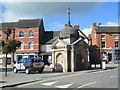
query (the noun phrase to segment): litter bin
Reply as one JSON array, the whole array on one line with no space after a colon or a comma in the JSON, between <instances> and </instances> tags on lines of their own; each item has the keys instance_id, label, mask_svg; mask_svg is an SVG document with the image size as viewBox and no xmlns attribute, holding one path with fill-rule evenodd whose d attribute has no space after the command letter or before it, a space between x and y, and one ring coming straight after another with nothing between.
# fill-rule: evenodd
<instances>
[{"instance_id":1,"label":"litter bin","mask_svg":"<svg viewBox=\"0 0 120 90\"><path fill-rule=\"evenodd\" d=\"M102 63L102 69L106 69L106 61L103 60Z\"/></svg>"}]
</instances>

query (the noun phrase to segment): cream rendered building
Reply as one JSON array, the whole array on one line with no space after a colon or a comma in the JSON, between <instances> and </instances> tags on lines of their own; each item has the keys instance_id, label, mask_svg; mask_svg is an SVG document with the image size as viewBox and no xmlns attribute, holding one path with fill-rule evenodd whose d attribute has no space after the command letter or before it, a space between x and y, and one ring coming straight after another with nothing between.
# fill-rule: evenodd
<instances>
[{"instance_id":1,"label":"cream rendered building","mask_svg":"<svg viewBox=\"0 0 120 90\"><path fill-rule=\"evenodd\" d=\"M58 38L57 39L52 45L52 65L51 65L53 69L53 70L57 71L66 72L71 72L83 70L88 69L89 53L89 48L88 44L84 41L87 37L79 30L78 26L70 27L72 26L66 26L60 33Z\"/></svg>"}]
</instances>

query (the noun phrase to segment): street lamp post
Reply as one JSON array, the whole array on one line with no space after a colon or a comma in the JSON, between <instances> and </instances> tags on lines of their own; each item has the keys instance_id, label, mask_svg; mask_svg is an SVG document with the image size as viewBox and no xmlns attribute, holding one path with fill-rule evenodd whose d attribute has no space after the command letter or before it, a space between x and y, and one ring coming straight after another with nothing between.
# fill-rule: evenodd
<instances>
[{"instance_id":1,"label":"street lamp post","mask_svg":"<svg viewBox=\"0 0 120 90\"><path fill-rule=\"evenodd\" d=\"M6 67L5 72L5 76L7 76L7 54L9 53L6 53L6 61L5 65ZM6 34L6 43L8 40L8 36L10 35Z\"/></svg>"},{"instance_id":2,"label":"street lamp post","mask_svg":"<svg viewBox=\"0 0 120 90\"><path fill-rule=\"evenodd\" d=\"M70 10L72 9L68 8L67 10L68 16L68 26L70 26Z\"/></svg>"}]
</instances>

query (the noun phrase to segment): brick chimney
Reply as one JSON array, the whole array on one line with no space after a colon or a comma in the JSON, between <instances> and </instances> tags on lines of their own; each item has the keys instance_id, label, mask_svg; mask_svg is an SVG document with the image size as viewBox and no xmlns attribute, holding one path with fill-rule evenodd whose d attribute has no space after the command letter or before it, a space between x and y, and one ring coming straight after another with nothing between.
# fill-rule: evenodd
<instances>
[{"instance_id":1,"label":"brick chimney","mask_svg":"<svg viewBox=\"0 0 120 90\"><path fill-rule=\"evenodd\" d=\"M93 23L93 27L94 27L98 24L95 23Z\"/></svg>"},{"instance_id":2,"label":"brick chimney","mask_svg":"<svg viewBox=\"0 0 120 90\"><path fill-rule=\"evenodd\" d=\"M74 28L76 29L79 29L79 24L74 24Z\"/></svg>"}]
</instances>

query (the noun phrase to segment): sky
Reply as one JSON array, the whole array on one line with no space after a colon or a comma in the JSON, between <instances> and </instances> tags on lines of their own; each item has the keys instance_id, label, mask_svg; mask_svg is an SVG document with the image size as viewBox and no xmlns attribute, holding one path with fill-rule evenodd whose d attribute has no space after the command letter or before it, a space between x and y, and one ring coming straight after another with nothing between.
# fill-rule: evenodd
<instances>
[{"instance_id":1,"label":"sky","mask_svg":"<svg viewBox=\"0 0 120 90\"><path fill-rule=\"evenodd\" d=\"M78 2L74 0L69 0L69 3L67 0L63 0L66 2L64 2L61 0L61 2L56 2L53 0L52 1L48 0L48 1L46 0L43 2L36 0L29 0L26 2L22 0L20 2L13 0L3 0L1 4L0 5L0 11L1 13L0 18L0 22L16 22L20 20L18 19L36 19L43 18L44 22L44 26L46 31L59 31L63 29L68 20L67 9L67 8L71 8L70 21L71 19L71 25L74 26L74 24L79 24L80 26L80 30L81 30L87 35L91 33L92 22L93 23L101 23L101 25L117 25L118 23L118 0L109 0L111 1L105 0L101 0L101 2L95 2L95 0L89 0L89 3L88 0L82 0Z\"/></svg>"}]
</instances>

